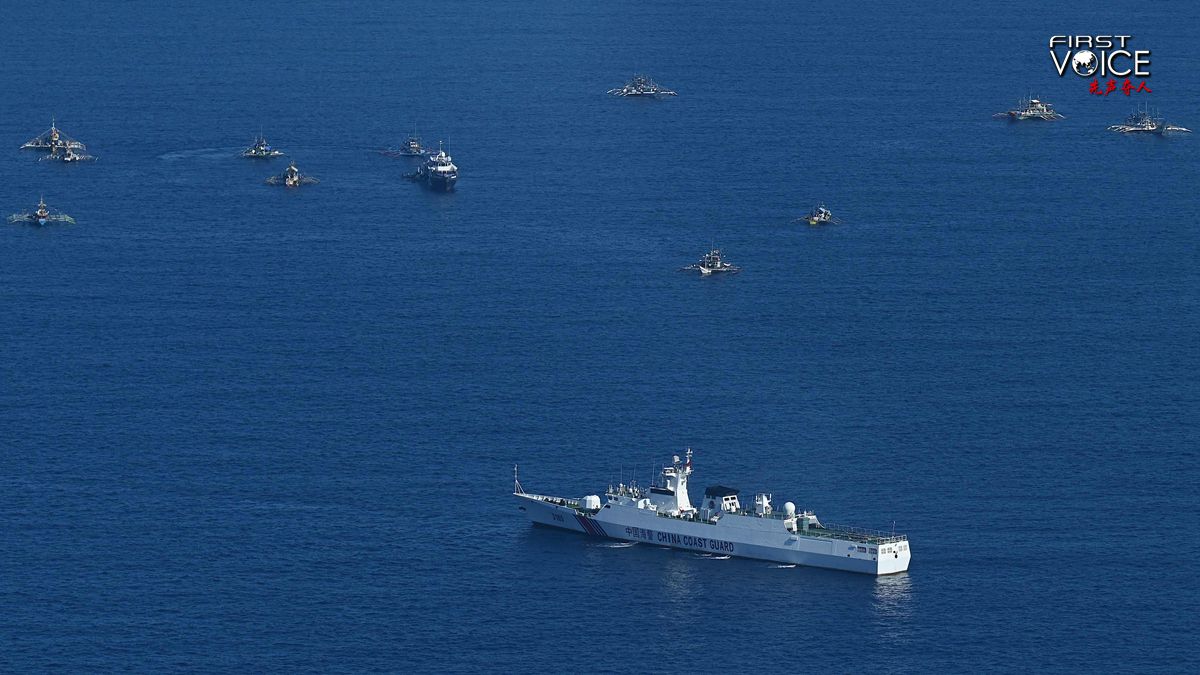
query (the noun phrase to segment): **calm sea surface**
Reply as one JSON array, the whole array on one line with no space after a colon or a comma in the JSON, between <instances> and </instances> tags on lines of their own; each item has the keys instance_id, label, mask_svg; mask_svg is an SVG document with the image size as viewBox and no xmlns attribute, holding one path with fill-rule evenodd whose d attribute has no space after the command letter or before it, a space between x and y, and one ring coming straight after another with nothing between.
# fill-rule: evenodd
<instances>
[{"instance_id":1,"label":"calm sea surface","mask_svg":"<svg viewBox=\"0 0 1200 675\"><path fill-rule=\"evenodd\" d=\"M0 228L0 671L624 671L1188 670L1199 666L1190 628L1197 615L1200 363L1200 138L1133 138L1105 132L1142 100L1183 126L1200 127L1199 9L1194 3L962 4L633 2L88 3L6 1L0 26L0 209L27 211L42 193L78 225ZM581 496L650 471L690 445L697 452L693 491L717 482L792 500L831 521L907 532L915 555L909 573L881 579L599 541L530 527L509 496L514 463L528 490ZM1079 77L1057 78L1045 49L1051 33L1116 31L1153 53L1152 95L1092 97ZM456 194L434 194L400 179L412 164L373 153L416 130L428 141L447 140L462 174ZM16 148L55 119L101 159L93 165L50 164ZM235 158L260 129L321 184L295 192L262 184L286 164ZM1066 121L1012 125L989 118L1031 90L1056 104ZM663 102L612 99L603 93L642 69L681 94ZM716 243L744 273L710 280L676 271ZM821 199L846 223L820 230L788 223Z\"/></svg>"}]
</instances>

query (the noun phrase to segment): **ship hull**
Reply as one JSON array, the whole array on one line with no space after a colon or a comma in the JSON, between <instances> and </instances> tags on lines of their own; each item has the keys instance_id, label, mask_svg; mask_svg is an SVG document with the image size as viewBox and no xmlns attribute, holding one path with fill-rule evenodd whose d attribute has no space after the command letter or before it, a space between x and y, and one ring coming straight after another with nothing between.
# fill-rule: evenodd
<instances>
[{"instance_id":1,"label":"ship hull","mask_svg":"<svg viewBox=\"0 0 1200 675\"><path fill-rule=\"evenodd\" d=\"M428 182L430 188L437 191L453 191L457 180L457 176L449 177L440 176L435 173L431 173Z\"/></svg>"},{"instance_id":2,"label":"ship hull","mask_svg":"<svg viewBox=\"0 0 1200 675\"><path fill-rule=\"evenodd\" d=\"M454 191L455 186L458 177L456 173L448 176L421 167L414 173L407 176L410 179L422 183L428 188L435 191L446 192Z\"/></svg>"},{"instance_id":3,"label":"ship hull","mask_svg":"<svg viewBox=\"0 0 1200 675\"><path fill-rule=\"evenodd\" d=\"M646 509L626 507L605 507L594 513L580 511L564 499L516 493L520 507L534 523L609 538L705 553L840 570L873 575L893 574L906 571L911 557L907 542L878 545L787 532L779 520L728 515L715 524L665 517Z\"/></svg>"},{"instance_id":4,"label":"ship hull","mask_svg":"<svg viewBox=\"0 0 1200 675\"><path fill-rule=\"evenodd\" d=\"M575 509L564 505L558 505L546 502L538 499L522 498L519 508L526 512L532 523L545 526L575 531L587 534L594 534L591 530L585 526L584 521ZM602 528L595 531L595 536L607 537L607 531Z\"/></svg>"}]
</instances>

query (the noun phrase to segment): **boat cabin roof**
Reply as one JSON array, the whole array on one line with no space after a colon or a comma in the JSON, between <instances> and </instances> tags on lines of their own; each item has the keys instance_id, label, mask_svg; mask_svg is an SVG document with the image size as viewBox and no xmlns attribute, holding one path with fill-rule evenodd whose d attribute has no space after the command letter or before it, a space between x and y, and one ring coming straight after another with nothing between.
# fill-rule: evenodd
<instances>
[{"instance_id":1,"label":"boat cabin roof","mask_svg":"<svg viewBox=\"0 0 1200 675\"><path fill-rule=\"evenodd\" d=\"M713 485L715 486L710 486L705 489L705 496L710 497L717 497L736 496L741 491L738 489L720 485Z\"/></svg>"}]
</instances>

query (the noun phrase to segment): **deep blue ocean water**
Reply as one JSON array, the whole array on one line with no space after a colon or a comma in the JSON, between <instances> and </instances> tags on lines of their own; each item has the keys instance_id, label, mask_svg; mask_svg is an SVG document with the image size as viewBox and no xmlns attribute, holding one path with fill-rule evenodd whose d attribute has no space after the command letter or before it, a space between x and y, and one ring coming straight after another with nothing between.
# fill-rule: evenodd
<instances>
[{"instance_id":1,"label":"deep blue ocean water","mask_svg":"<svg viewBox=\"0 0 1200 675\"><path fill-rule=\"evenodd\" d=\"M1183 126L1200 127L1199 7L1185 3L943 5L659 2L64 3L6 2L0 27L0 204L6 214L45 200L78 218L75 226L0 229L0 671L634 671L1185 670L1198 667L1191 626L1196 614L1200 289L1197 138L1129 138L1104 131L1142 100ZM579 535L531 528L510 498L514 463L527 490L578 496L650 471L689 445L697 451L693 491L716 481L793 500L829 520L908 532L914 556L909 573L881 579L645 547L615 548ZM1058 79L1045 52L1050 34L1113 31L1154 52L1150 95L1094 97L1076 76ZM400 179L410 164L371 152L413 131L448 142L462 175L456 194L433 194ZM54 118L101 159L91 166L43 163L16 148ZM294 192L261 184L285 165L234 158L260 129L322 183ZM1067 120L1013 125L989 118L1031 90L1054 103ZM602 94L642 69L682 95L662 102L613 99ZM705 280L679 271L715 242L744 273ZM821 199L846 223L819 230L788 223Z\"/></svg>"}]
</instances>

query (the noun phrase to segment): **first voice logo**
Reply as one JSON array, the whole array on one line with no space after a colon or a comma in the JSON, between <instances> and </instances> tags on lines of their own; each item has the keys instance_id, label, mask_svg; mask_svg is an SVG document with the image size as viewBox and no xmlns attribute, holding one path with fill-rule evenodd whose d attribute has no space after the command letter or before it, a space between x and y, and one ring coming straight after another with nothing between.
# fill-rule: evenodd
<instances>
[{"instance_id":1,"label":"first voice logo","mask_svg":"<svg viewBox=\"0 0 1200 675\"><path fill-rule=\"evenodd\" d=\"M1096 77L1089 84L1089 93L1105 96L1119 89L1127 96L1135 92L1152 93L1143 78L1150 77L1150 50L1132 50L1129 46L1131 35L1104 35L1088 36L1054 35L1049 40L1050 57L1059 76L1064 77L1068 66L1079 76L1085 78ZM1135 86L1131 77L1142 79ZM1123 84L1118 85L1117 79L1124 79ZM1101 78L1106 78L1108 83L1102 83Z\"/></svg>"}]
</instances>

